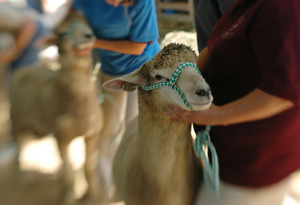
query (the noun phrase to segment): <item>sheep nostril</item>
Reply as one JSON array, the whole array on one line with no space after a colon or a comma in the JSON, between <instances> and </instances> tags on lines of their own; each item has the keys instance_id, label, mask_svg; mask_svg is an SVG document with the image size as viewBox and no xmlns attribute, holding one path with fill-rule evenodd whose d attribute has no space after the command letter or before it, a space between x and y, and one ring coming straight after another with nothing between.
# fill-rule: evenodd
<instances>
[{"instance_id":1,"label":"sheep nostril","mask_svg":"<svg viewBox=\"0 0 300 205\"><path fill-rule=\"evenodd\" d=\"M211 93L207 90L201 89L200 90L196 90L196 94L199 96L207 96L207 98L210 94Z\"/></svg>"},{"instance_id":2,"label":"sheep nostril","mask_svg":"<svg viewBox=\"0 0 300 205\"><path fill-rule=\"evenodd\" d=\"M93 36L93 34L85 34L85 37L89 39L91 39Z\"/></svg>"}]
</instances>

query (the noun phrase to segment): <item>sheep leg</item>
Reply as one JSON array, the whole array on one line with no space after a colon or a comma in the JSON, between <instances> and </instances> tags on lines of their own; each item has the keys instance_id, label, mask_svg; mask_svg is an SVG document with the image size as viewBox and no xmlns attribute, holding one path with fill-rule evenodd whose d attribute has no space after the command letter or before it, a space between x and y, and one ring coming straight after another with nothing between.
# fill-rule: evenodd
<instances>
[{"instance_id":1,"label":"sheep leg","mask_svg":"<svg viewBox=\"0 0 300 205\"><path fill-rule=\"evenodd\" d=\"M12 143L14 143L16 147L16 152L15 157L13 162L13 166L17 169L15 170L19 170L20 166L20 158L22 146L23 145L28 141L32 134L32 133L25 129L25 126L24 129L16 129L13 125L12 132Z\"/></svg>"},{"instance_id":2,"label":"sheep leg","mask_svg":"<svg viewBox=\"0 0 300 205\"><path fill-rule=\"evenodd\" d=\"M103 197L106 190L103 190L100 185L102 180L101 179L97 171L97 167L99 154L99 135L98 133L96 134L85 138L86 147L86 151L85 172L86 178L88 185L88 189L86 193L82 199L80 200L91 200L89 199L98 200L106 200Z\"/></svg>"},{"instance_id":3,"label":"sheep leg","mask_svg":"<svg viewBox=\"0 0 300 205\"><path fill-rule=\"evenodd\" d=\"M74 189L73 191L74 185L74 176L71 164L70 163L68 156L68 147L69 143L60 141L58 142L58 146L63 163L62 168L62 173L63 193L62 192L63 199L63 205L70 205L74 203L75 196L74 195Z\"/></svg>"},{"instance_id":4,"label":"sheep leg","mask_svg":"<svg viewBox=\"0 0 300 205\"><path fill-rule=\"evenodd\" d=\"M61 117L57 122L57 125L54 134L55 138L56 136L59 151L63 162L62 169L63 191L62 196L64 197L63 202L64 205L69 205L74 204L74 189L73 191L74 185L74 175L71 163L70 164L68 153L68 148L70 143L74 137L73 138L72 125L72 120L69 119L65 117Z\"/></svg>"}]
</instances>

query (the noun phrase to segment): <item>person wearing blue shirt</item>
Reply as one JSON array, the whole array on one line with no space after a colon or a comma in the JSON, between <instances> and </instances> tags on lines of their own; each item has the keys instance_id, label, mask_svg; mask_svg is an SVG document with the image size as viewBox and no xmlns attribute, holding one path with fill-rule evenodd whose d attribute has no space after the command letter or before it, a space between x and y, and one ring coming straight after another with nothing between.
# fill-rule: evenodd
<instances>
[{"instance_id":1,"label":"person wearing blue shirt","mask_svg":"<svg viewBox=\"0 0 300 205\"><path fill-rule=\"evenodd\" d=\"M94 49L96 56L99 60L101 65L99 77L102 83L121 75L127 74L139 68L143 64L152 59L155 54L160 50L158 29L155 2L154 0L74 0L72 9L83 12L86 18L93 30L96 36L96 40L94 45ZM106 156L105 150L110 154L118 146L109 146L109 143L115 138L117 134L122 135L126 123L136 116L137 112L137 98L136 93L119 91L111 92L113 91L103 90L104 94L113 98L113 102L106 99L102 105L104 112L104 124L101 136L102 144L100 145L101 157L108 161L112 162L111 154ZM122 132L118 132L121 127Z\"/></svg>"},{"instance_id":2,"label":"person wearing blue shirt","mask_svg":"<svg viewBox=\"0 0 300 205\"><path fill-rule=\"evenodd\" d=\"M90 0L75 0L73 6L74 9L83 11L97 38L95 45L99 53L99 57L101 64L101 71L106 74L113 76L117 76L127 74L138 68L144 63L152 59L152 58L160 49L158 41L158 32L154 1L144 0L137 0L130 6L124 6L121 4L121 0L94 1ZM119 2L114 6L113 2Z\"/></svg>"}]
</instances>

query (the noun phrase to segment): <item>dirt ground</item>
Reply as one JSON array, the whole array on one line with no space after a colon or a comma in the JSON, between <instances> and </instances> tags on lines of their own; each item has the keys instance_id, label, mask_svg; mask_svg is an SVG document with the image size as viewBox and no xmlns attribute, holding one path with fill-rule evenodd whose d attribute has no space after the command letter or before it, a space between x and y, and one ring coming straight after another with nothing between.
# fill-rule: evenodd
<instances>
[{"instance_id":1,"label":"dirt ground","mask_svg":"<svg viewBox=\"0 0 300 205\"><path fill-rule=\"evenodd\" d=\"M30 169L28 168L24 170L17 170L9 160L10 156L9 147L7 143L10 138L9 104L6 96L4 83L6 78L5 69L0 67L0 83L1 81L0 90L0 205L62 205L62 197L63 189L61 183L61 177L57 169L53 169L47 173L34 168ZM172 18L159 17L159 21L160 41L162 41L166 34L172 31L185 31L192 35L195 34L193 23L189 22L174 21ZM300 179L298 179L293 186L292 196L299 200L300 184ZM79 183L77 192L79 197L85 191L85 183ZM29 161L35 157L40 153L33 153L33 155L29 155ZM79 177L82 170L77 170ZM43 161L50 161L52 160L47 158ZM195 40L191 43L195 46ZM59 167L59 162L55 165ZM285 205L295 205L291 203Z\"/></svg>"}]
</instances>

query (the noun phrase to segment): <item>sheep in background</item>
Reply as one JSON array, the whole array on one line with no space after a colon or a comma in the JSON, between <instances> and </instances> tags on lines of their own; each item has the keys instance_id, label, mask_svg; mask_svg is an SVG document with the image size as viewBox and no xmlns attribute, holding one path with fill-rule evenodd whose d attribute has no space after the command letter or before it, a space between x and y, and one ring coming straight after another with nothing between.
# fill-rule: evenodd
<instances>
[{"instance_id":1,"label":"sheep in background","mask_svg":"<svg viewBox=\"0 0 300 205\"><path fill-rule=\"evenodd\" d=\"M113 173L118 195L128 205L191 205L194 203L198 187L201 180L201 167L200 163L196 158L193 148L191 132L191 124L182 121L172 120L163 113L173 104L185 109L189 106L195 110L203 110L208 108L212 102L212 98L209 87L197 69L190 64L186 65L181 63L188 62L195 64L197 59L195 52L189 47L182 44L172 43L165 47L150 61L142 65L142 67L132 73L112 80L104 83L104 87L112 89L122 89L130 91L138 88L139 115L129 124L123 137L114 160ZM180 66L184 67L176 83L176 85L185 97L180 96L178 92L168 87L162 87L152 90L143 90L140 86L147 86L159 83L163 83L172 81L172 73ZM185 104L183 99L187 100Z\"/></svg>"},{"instance_id":2,"label":"sheep in background","mask_svg":"<svg viewBox=\"0 0 300 205\"><path fill-rule=\"evenodd\" d=\"M95 38L91 29L81 14L71 13L54 31L55 35L43 41L52 44L56 44L59 49L59 56L58 60L61 68L56 71L49 69L46 64L38 64L34 66L20 69L13 74L12 79L10 92L11 112L12 128L15 141L21 146L24 135L31 134L41 137L52 133L56 139L63 163L63 180L66 193L61 193L64 198L65 204L73 204L73 171L68 158L67 148L71 141L78 136L85 136L86 152L85 172L88 184L87 197L96 197L98 194L98 181L95 177L95 172L97 161L99 137L99 133L102 128L103 116L101 108L98 103L97 98L98 91L96 82L92 80L93 76L92 71L93 65L91 52Z\"/></svg>"},{"instance_id":3,"label":"sheep in background","mask_svg":"<svg viewBox=\"0 0 300 205\"><path fill-rule=\"evenodd\" d=\"M176 30L167 33L162 40L160 45L162 47L166 46L171 43L179 43L187 45L194 49L196 53L196 55L199 55L197 41L197 36L195 31L190 32L184 31L180 31Z\"/></svg>"}]
</instances>

